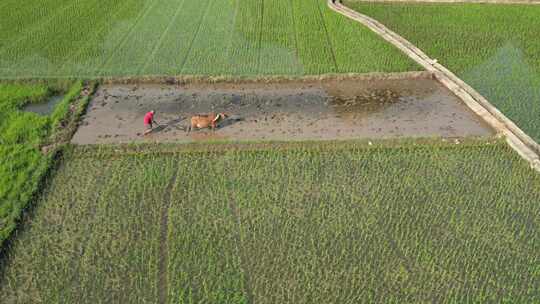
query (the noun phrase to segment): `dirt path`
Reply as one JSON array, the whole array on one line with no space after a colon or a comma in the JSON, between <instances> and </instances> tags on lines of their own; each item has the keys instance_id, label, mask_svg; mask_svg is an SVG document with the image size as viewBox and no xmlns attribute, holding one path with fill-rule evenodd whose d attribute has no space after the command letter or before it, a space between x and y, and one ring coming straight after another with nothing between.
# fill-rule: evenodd
<instances>
[{"instance_id":1,"label":"dirt path","mask_svg":"<svg viewBox=\"0 0 540 304\"><path fill-rule=\"evenodd\" d=\"M452 137L485 136L493 134L492 130L456 97L435 80L421 79L366 80L360 81L354 79L338 80L255 83L229 83L207 84L201 83L178 86L164 85L107 85L99 89L81 126L73 138L73 143L80 144L144 142L190 142L204 140L318 140L369 138L425 137ZM226 112L232 115L215 131L201 130L189 133L185 132L192 114L208 112ZM155 109L157 120L160 124L150 136L140 136L144 132L143 119L144 113Z\"/></svg>"}]
</instances>

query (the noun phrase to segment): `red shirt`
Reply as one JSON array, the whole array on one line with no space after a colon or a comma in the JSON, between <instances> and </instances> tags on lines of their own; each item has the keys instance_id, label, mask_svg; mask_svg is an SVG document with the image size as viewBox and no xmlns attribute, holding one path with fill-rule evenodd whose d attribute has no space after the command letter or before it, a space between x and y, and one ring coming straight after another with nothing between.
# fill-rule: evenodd
<instances>
[{"instance_id":1,"label":"red shirt","mask_svg":"<svg viewBox=\"0 0 540 304\"><path fill-rule=\"evenodd\" d=\"M152 123L153 122L153 118L154 114L155 113L149 112L144 116L144 124L148 124L147 125Z\"/></svg>"}]
</instances>

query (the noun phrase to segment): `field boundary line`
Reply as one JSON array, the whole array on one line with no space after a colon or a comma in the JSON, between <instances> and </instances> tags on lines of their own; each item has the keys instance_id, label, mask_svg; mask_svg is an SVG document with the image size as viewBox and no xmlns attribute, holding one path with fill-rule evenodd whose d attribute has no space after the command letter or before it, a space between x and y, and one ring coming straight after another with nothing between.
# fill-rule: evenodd
<instances>
[{"instance_id":1,"label":"field boundary line","mask_svg":"<svg viewBox=\"0 0 540 304\"><path fill-rule=\"evenodd\" d=\"M185 0L182 0L168 25L166 29L162 32L158 41L155 45L152 51L143 65L139 70L138 74L140 74L146 70L148 66L159 50L161 45L162 45L164 40L178 16L181 10L185 3Z\"/></svg>"},{"instance_id":2,"label":"field boundary line","mask_svg":"<svg viewBox=\"0 0 540 304\"><path fill-rule=\"evenodd\" d=\"M142 19L146 18L147 15L159 1L157 0L153 0L149 6L143 11L138 15L134 22L129 29L123 36L115 47L110 55L103 63L99 68L97 73L102 75L105 68L118 52L127 43L128 39L132 34L134 30Z\"/></svg>"},{"instance_id":3,"label":"field boundary line","mask_svg":"<svg viewBox=\"0 0 540 304\"><path fill-rule=\"evenodd\" d=\"M540 5L540 0L348 0L352 2L365 3L391 3L408 4L406 3L415 4L419 4L423 3L430 4L512 4L535 5Z\"/></svg>"},{"instance_id":4,"label":"field boundary line","mask_svg":"<svg viewBox=\"0 0 540 304\"><path fill-rule=\"evenodd\" d=\"M428 71L432 73L436 79L462 100L470 109L484 120L501 135L503 135L510 146L524 159L529 162L530 166L540 173L540 157L537 152L540 152L540 145L536 142L494 106L484 97L445 67L440 64L436 60L429 57L424 52L414 45L376 20L370 17L355 11L340 3L336 3L331 0L327 0L328 6L334 11L366 26L388 42L398 48Z\"/></svg>"},{"instance_id":5,"label":"field boundary line","mask_svg":"<svg viewBox=\"0 0 540 304\"><path fill-rule=\"evenodd\" d=\"M252 288L250 282L251 282L250 275L248 268L246 264L246 256L243 249L242 243L241 230L240 232L241 223L238 209L235 202L233 194L231 195L229 207L234 219L235 227L234 239L235 239L237 255L240 261L240 267L243 275L244 291L246 295L248 304L254 303L253 298L254 298Z\"/></svg>"},{"instance_id":6,"label":"field boundary line","mask_svg":"<svg viewBox=\"0 0 540 304\"><path fill-rule=\"evenodd\" d=\"M199 23L191 41L188 49L180 67L179 68L180 74L184 70L185 66L188 61L194 46L195 42L198 37L199 36L202 25L208 14L213 3L209 0L206 7L204 12L200 19Z\"/></svg>"},{"instance_id":7,"label":"field boundary line","mask_svg":"<svg viewBox=\"0 0 540 304\"><path fill-rule=\"evenodd\" d=\"M169 211L171 203L173 189L176 184L179 168L178 162L176 161L173 174L170 179L165 189L165 197L160 219L159 253L157 280L158 299L158 303L167 303L169 287L168 280L168 266L169 262L168 239L168 233Z\"/></svg>"}]
</instances>

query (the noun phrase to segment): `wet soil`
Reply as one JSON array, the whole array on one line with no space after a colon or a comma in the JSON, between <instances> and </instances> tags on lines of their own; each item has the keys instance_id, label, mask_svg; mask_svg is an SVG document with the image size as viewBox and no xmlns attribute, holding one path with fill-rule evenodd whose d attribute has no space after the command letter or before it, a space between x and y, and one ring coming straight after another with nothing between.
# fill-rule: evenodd
<instances>
[{"instance_id":1,"label":"wet soil","mask_svg":"<svg viewBox=\"0 0 540 304\"><path fill-rule=\"evenodd\" d=\"M488 136L494 134L491 128L464 105L462 101L435 80L427 79L361 80L336 80L253 83L223 83L209 84L202 83L178 85L106 85L99 88L80 127L72 141L78 144L148 142L190 142L204 140L320 140L372 138L425 137L453 137ZM196 113L225 112L231 115L216 131L200 130L189 133L185 132L191 116ZM143 117L150 110L156 110L156 119L159 124L149 136L140 135L144 132Z\"/></svg>"},{"instance_id":2,"label":"wet soil","mask_svg":"<svg viewBox=\"0 0 540 304\"><path fill-rule=\"evenodd\" d=\"M36 103L31 103L24 106L23 111L32 112L41 115L46 116L52 114L57 104L62 101L64 96L60 95L56 96L53 96L49 98L46 102Z\"/></svg>"}]
</instances>

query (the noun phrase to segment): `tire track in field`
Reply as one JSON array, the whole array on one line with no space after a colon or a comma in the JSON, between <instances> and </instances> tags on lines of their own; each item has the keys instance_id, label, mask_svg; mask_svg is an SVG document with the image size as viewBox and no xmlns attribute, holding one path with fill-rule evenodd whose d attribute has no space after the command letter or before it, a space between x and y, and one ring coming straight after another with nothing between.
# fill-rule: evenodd
<instances>
[{"instance_id":1,"label":"tire track in field","mask_svg":"<svg viewBox=\"0 0 540 304\"><path fill-rule=\"evenodd\" d=\"M36 66L34 66L29 70L27 64L22 65L18 60L24 60L24 57L22 58L15 57L15 61L10 63L16 67L21 65L25 68L23 70L19 69L13 69L15 73L19 75L18 77L23 78L42 77L47 78L54 78L55 75L51 75L50 68L42 72L42 75L37 74L35 71L40 69ZM77 8L83 12L79 14L77 10L71 17L79 23L85 16L85 15L89 10L84 6L89 5L89 9L93 9L91 8L100 1L95 1L95 4L89 1L85 1L82 6ZM54 48L55 44L60 41L56 39L50 39L45 42L39 49L48 51L52 48ZM23 72L27 72L30 73L26 76L21 76L20 74ZM63 56L63 60L67 62L67 58Z\"/></svg>"},{"instance_id":2,"label":"tire track in field","mask_svg":"<svg viewBox=\"0 0 540 304\"><path fill-rule=\"evenodd\" d=\"M234 238L235 239L237 256L239 257L240 261L240 268L243 275L243 282L244 292L246 295L248 304L254 303L254 298L252 289L251 285L250 272L246 263L247 257L244 252L242 244L240 215L235 202L233 194L231 197L229 207L231 212L234 218L235 225L235 229Z\"/></svg>"},{"instance_id":3,"label":"tire track in field","mask_svg":"<svg viewBox=\"0 0 540 304\"><path fill-rule=\"evenodd\" d=\"M128 39L131 35L141 20L145 19L153 7L160 1L156 0L152 0L151 4L147 8L146 10L140 12L135 21L131 26L124 36L120 40L120 41L113 49L111 54L104 62L97 72L99 74L103 75L103 71L108 64L112 61L118 50L120 50L127 43Z\"/></svg>"},{"instance_id":4,"label":"tire track in field","mask_svg":"<svg viewBox=\"0 0 540 304\"><path fill-rule=\"evenodd\" d=\"M3 8L9 5L10 4L12 3L6 2L2 3L4 4L0 4L0 10L1 10L5 9Z\"/></svg>"},{"instance_id":5,"label":"tire track in field","mask_svg":"<svg viewBox=\"0 0 540 304\"><path fill-rule=\"evenodd\" d=\"M83 44L76 52L73 58L77 65L76 59L82 54L84 50L86 50L88 46L92 45L94 42L94 38L99 37L100 34L105 32L108 28L107 26L113 24L117 16L121 13L129 6L130 2L125 2L120 8L115 10L115 12L111 15L109 20L113 20L113 22L110 22L101 27L99 30L93 32L94 35ZM59 68L60 73L60 77L66 76L67 77L74 76L78 76L77 74L71 75L61 75L65 70L69 64L73 64L73 62L69 62L67 61Z\"/></svg>"},{"instance_id":6,"label":"tire track in field","mask_svg":"<svg viewBox=\"0 0 540 304\"><path fill-rule=\"evenodd\" d=\"M380 220L378 224L389 245L391 250L402 262L408 273L416 277L420 277L422 273L430 273L430 272L410 258L401 250L395 240L391 235L387 226ZM439 288L428 293L421 292L420 294L414 295L415 300L421 300L421 302L438 303L444 300L445 295L458 283L462 284L462 286L468 286L466 282L462 281L455 277L451 277L447 285L443 285ZM435 268L444 271L444 269L435 264Z\"/></svg>"},{"instance_id":7,"label":"tire track in field","mask_svg":"<svg viewBox=\"0 0 540 304\"><path fill-rule=\"evenodd\" d=\"M158 297L158 303L167 303L168 295L168 266L169 262L168 241L168 232L169 210L171 202L173 189L176 184L179 168L178 160L176 161L173 173L165 189L166 193L162 209L160 225L159 248L158 275L157 279Z\"/></svg>"},{"instance_id":8,"label":"tire track in field","mask_svg":"<svg viewBox=\"0 0 540 304\"><path fill-rule=\"evenodd\" d=\"M334 48L332 43L330 37L327 25L323 14L321 8L319 1L320 0L314 0L316 3L317 8L319 12L319 13L326 36L327 41L332 57L335 69L334 73L335 72L338 72L339 68L337 62Z\"/></svg>"},{"instance_id":9,"label":"tire track in field","mask_svg":"<svg viewBox=\"0 0 540 304\"><path fill-rule=\"evenodd\" d=\"M75 264L72 268L74 269L71 281L79 287L81 283L80 280L82 263L87 252L87 248L93 235L94 226L96 226L97 214L97 210L101 198L113 189L107 189L106 185L113 185L115 180L119 179L121 175L120 174L115 177L113 170L115 168L111 163L107 163L103 170L103 174L97 176L95 182L92 183L94 196L91 203L89 203L89 208L90 206L88 217L90 217L87 223L88 224L87 228L88 232L81 241L80 251L77 259L72 259ZM102 189L104 185L106 189ZM73 289L73 284L71 289Z\"/></svg>"},{"instance_id":10,"label":"tire track in field","mask_svg":"<svg viewBox=\"0 0 540 304\"><path fill-rule=\"evenodd\" d=\"M264 24L265 0L260 0L261 2L260 17L260 27L258 43L257 47L258 49L257 67L256 69L259 74L264 70L262 66L262 55L263 45L264 28Z\"/></svg>"},{"instance_id":11,"label":"tire track in field","mask_svg":"<svg viewBox=\"0 0 540 304\"><path fill-rule=\"evenodd\" d=\"M232 60L231 56L231 50L233 46L233 42L235 31L236 20L238 15L240 3L239 2L243 0L237 0L235 6L235 8L231 22L230 29L230 34L228 39L228 43L225 54L225 58L228 60L223 72L227 74L227 70L232 72L232 68L231 64Z\"/></svg>"},{"instance_id":12,"label":"tire track in field","mask_svg":"<svg viewBox=\"0 0 540 304\"><path fill-rule=\"evenodd\" d=\"M6 43L5 47L2 49L0 49L0 55L4 55L8 49L9 51L10 47L12 47L17 46L21 41L26 40L29 35L43 28L47 25L55 18L61 15L66 10L76 4L78 2L72 2L72 3L65 6L60 9L53 14L48 18L46 18L42 20L24 32L25 33L20 36L20 38L10 43Z\"/></svg>"},{"instance_id":13,"label":"tire track in field","mask_svg":"<svg viewBox=\"0 0 540 304\"><path fill-rule=\"evenodd\" d=\"M293 2L292 0L288 1L290 6L291 12L292 25L294 41L295 45L295 54L296 58L295 58L297 63L301 63L301 61L298 48L298 42L296 18ZM302 70L297 71L297 73L302 74L303 74L303 67L302 65Z\"/></svg>"},{"instance_id":14,"label":"tire track in field","mask_svg":"<svg viewBox=\"0 0 540 304\"><path fill-rule=\"evenodd\" d=\"M184 5L185 1L186 0L182 0L179 5L175 13L171 19L166 29L161 34L159 39L154 48L148 57L146 61L137 73L139 75L143 73L148 67L148 66L159 50L161 45L162 45L165 38L170 30L172 26L175 22Z\"/></svg>"},{"instance_id":15,"label":"tire track in field","mask_svg":"<svg viewBox=\"0 0 540 304\"><path fill-rule=\"evenodd\" d=\"M191 53L196 40L200 32L203 23L207 16L211 6L212 1L207 1L207 5L198 25L195 33L191 41L187 52L178 71L180 71L181 74L184 69L186 64Z\"/></svg>"}]
</instances>

